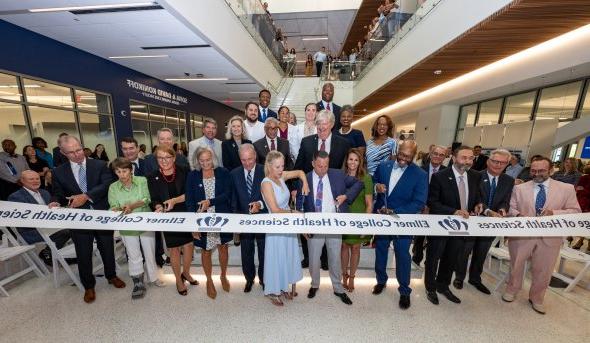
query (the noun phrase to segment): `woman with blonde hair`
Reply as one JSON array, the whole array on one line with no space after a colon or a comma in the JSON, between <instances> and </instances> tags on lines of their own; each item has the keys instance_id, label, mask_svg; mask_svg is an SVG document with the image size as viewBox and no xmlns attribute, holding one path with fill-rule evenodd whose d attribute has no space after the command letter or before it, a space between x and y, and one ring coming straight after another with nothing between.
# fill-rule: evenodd
<instances>
[{"instance_id":1,"label":"woman with blonde hair","mask_svg":"<svg viewBox=\"0 0 590 343\"><path fill-rule=\"evenodd\" d=\"M249 143L253 143L248 139L243 117L235 115L228 122L226 136L226 140L222 142L222 158L223 166L230 171L237 167L241 166L241 163L238 152L239 148L242 144Z\"/></svg>"}]
</instances>

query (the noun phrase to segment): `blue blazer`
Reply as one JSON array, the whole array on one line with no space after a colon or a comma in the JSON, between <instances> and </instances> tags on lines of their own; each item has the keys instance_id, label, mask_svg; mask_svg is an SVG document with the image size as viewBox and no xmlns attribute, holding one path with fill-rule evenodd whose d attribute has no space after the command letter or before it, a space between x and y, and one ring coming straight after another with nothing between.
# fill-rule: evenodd
<instances>
[{"instance_id":1,"label":"blue blazer","mask_svg":"<svg viewBox=\"0 0 590 343\"><path fill-rule=\"evenodd\" d=\"M267 115L264 121L263 119L262 121L262 110L261 112L259 107L259 113L258 120L264 123L265 121L267 119L271 117L279 119L278 118L278 116L276 112L270 109L270 107L267 107Z\"/></svg>"},{"instance_id":2,"label":"blue blazer","mask_svg":"<svg viewBox=\"0 0 590 343\"><path fill-rule=\"evenodd\" d=\"M144 159L140 158L139 157L138 162L139 168L135 169L134 174L136 176L147 176L146 163Z\"/></svg>"},{"instance_id":3,"label":"blue blazer","mask_svg":"<svg viewBox=\"0 0 590 343\"><path fill-rule=\"evenodd\" d=\"M347 200L339 206L339 211L345 213L349 212L349 205L353 203L356 198L362 190L364 186L363 182L351 176L345 174L342 170L329 168L327 174L330 184L333 199L341 195L347 195ZM303 208L305 212L315 212L315 190L313 186L313 171L307 174L307 179L310 190L309 194L306 196L301 195L301 185L298 190L297 210L301 209L301 204L303 201Z\"/></svg>"},{"instance_id":4,"label":"blue blazer","mask_svg":"<svg viewBox=\"0 0 590 343\"><path fill-rule=\"evenodd\" d=\"M91 159L86 159L87 190L86 194L91 198L92 202L88 202L80 208L90 209L91 205L93 209L102 210L108 210L109 206L107 197L110 184L114 181L112 172L108 169L106 161ZM66 206L68 203L67 197L74 195L83 194L76 181L71 168L70 162L68 161L53 169L53 193L57 200L62 206Z\"/></svg>"},{"instance_id":5,"label":"blue blazer","mask_svg":"<svg viewBox=\"0 0 590 343\"><path fill-rule=\"evenodd\" d=\"M31 194L23 187L17 191L9 195L7 199L9 201L23 203L34 204L38 204ZM52 203L52 197L49 192L43 189L38 189L41 195L46 204Z\"/></svg>"},{"instance_id":6,"label":"blue blazer","mask_svg":"<svg viewBox=\"0 0 590 343\"><path fill-rule=\"evenodd\" d=\"M251 196L248 195L246 183L246 178L244 174L244 168L240 167L236 168L230 172L231 180L232 197L231 198L231 207L232 213L249 214L249 203L257 201L262 201L261 188L261 183L265 176L264 173L264 166L260 164L256 164L256 165L253 177L253 182ZM262 213L267 212L266 206L261 212Z\"/></svg>"},{"instance_id":7,"label":"blue blazer","mask_svg":"<svg viewBox=\"0 0 590 343\"><path fill-rule=\"evenodd\" d=\"M377 194L374 209L374 213L385 205L385 197L387 202L387 208L393 209L398 214L415 214L420 213L426 204L428 193L428 173L416 165L411 162L407 167L390 195ZM375 184L380 183L388 186L395 161L388 160L380 164L373 175L373 180Z\"/></svg>"}]
</instances>

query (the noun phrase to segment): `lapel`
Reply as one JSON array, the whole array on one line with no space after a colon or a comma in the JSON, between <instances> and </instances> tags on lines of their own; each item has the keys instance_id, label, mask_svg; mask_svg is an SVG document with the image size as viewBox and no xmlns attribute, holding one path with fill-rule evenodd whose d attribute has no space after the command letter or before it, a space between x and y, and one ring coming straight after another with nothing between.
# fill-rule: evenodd
<instances>
[{"instance_id":1,"label":"lapel","mask_svg":"<svg viewBox=\"0 0 590 343\"><path fill-rule=\"evenodd\" d=\"M74 194L78 194L82 193L81 189L80 189L75 177L74 176L69 159L64 163L65 165L65 169L64 171L66 179L73 180L72 184L73 190L76 193Z\"/></svg>"},{"instance_id":2,"label":"lapel","mask_svg":"<svg viewBox=\"0 0 590 343\"><path fill-rule=\"evenodd\" d=\"M252 188L252 192L250 196L248 195L247 186L247 177L245 173L246 171L244 167L242 167L244 166L240 167L240 176L243 180L242 187L241 185L242 190L248 199L251 199L252 197L251 195L255 194L255 190L256 184L255 180L258 168L255 168L255 172L252 176L253 182Z\"/></svg>"},{"instance_id":3,"label":"lapel","mask_svg":"<svg viewBox=\"0 0 590 343\"><path fill-rule=\"evenodd\" d=\"M310 191L307 198L306 196L306 198L312 208L314 208L315 192L316 189L315 188L313 182L313 170L307 174L307 179L310 190Z\"/></svg>"},{"instance_id":4,"label":"lapel","mask_svg":"<svg viewBox=\"0 0 590 343\"><path fill-rule=\"evenodd\" d=\"M482 199L487 205L488 201L488 200L491 189L491 184L488 175L486 171L482 171L482 178L481 183L482 187L481 188L483 196L484 194L484 199ZM498 177L498 184L500 179ZM496 188L498 188L498 185L496 185Z\"/></svg>"},{"instance_id":5,"label":"lapel","mask_svg":"<svg viewBox=\"0 0 590 343\"><path fill-rule=\"evenodd\" d=\"M546 201L544 207L545 208L559 208L562 206L558 206L554 205L561 197L557 194L561 193L559 191L555 192L556 184L550 177L549 179L549 186L547 190L546 191Z\"/></svg>"},{"instance_id":6,"label":"lapel","mask_svg":"<svg viewBox=\"0 0 590 343\"><path fill-rule=\"evenodd\" d=\"M392 195L394 191L404 183L409 176L408 175L408 170L411 166L411 164L409 164L404 171L395 186L391 193ZM389 172L390 174L392 173L390 172Z\"/></svg>"},{"instance_id":7,"label":"lapel","mask_svg":"<svg viewBox=\"0 0 590 343\"><path fill-rule=\"evenodd\" d=\"M24 186L20 191L21 193L24 197L27 203L29 203L36 204L37 202L33 197L28 191L24 189Z\"/></svg>"},{"instance_id":8,"label":"lapel","mask_svg":"<svg viewBox=\"0 0 590 343\"><path fill-rule=\"evenodd\" d=\"M447 179L449 183L449 187L455 198L455 202L457 206L458 205L459 209L461 206L460 197L459 195L457 181L455 177L453 167L449 167L449 175Z\"/></svg>"},{"instance_id":9,"label":"lapel","mask_svg":"<svg viewBox=\"0 0 590 343\"><path fill-rule=\"evenodd\" d=\"M385 173L383 181L383 182L389 189L389 183L393 169L393 162L391 161L386 162L388 163L385 169Z\"/></svg>"},{"instance_id":10,"label":"lapel","mask_svg":"<svg viewBox=\"0 0 590 343\"><path fill-rule=\"evenodd\" d=\"M331 189L333 199L337 199L335 198L339 195L337 191L338 189L337 190L336 178L333 172L332 174L329 168L328 171L326 175L328 177Z\"/></svg>"},{"instance_id":11,"label":"lapel","mask_svg":"<svg viewBox=\"0 0 590 343\"><path fill-rule=\"evenodd\" d=\"M316 133L313 137L313 143L314 143L312 151L315 152L319 150L318 147L318 143L319 137Z\"/></svg>"}]
</instances>

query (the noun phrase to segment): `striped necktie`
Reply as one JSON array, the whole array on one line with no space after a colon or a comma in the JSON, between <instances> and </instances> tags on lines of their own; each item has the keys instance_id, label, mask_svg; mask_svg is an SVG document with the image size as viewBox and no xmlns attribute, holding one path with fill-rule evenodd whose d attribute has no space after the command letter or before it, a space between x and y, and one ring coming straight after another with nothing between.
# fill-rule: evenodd
<instances>
[{"instance_id":1,"label":"striped necktie","mask_svg":"<svg viewBox=\"0 0 590 343\"><path fill-rule=\"evenodd\" d=\"M492 179L488 200L488 204L487 202L488 208L491 208L495 193L496 189L496 177L493 177Z\"/></svg>"},{"instance_id":2,"label":"striped necktie","mask_svg":"<svg viewBox=\"0 0 590 343\"><path fill-rule=\"evenodd\" d=\"M246 182L247 189L249 197L251 197L252 191L253 180L252 177L252 170L249 170L247 175Z\"/></svg>"},{"instance_id":3,"label":"striped necktie","mask_svg":"<svg viewBox=\"0 0 590 343\"><path fill-rule=\"evenodd\" d=\"M84 164L80 163L79 164L79 170L78 174L79 186L83 193L86 193L87 191L87 181L86 170Z\"/></svg>"},{"instance_id":4,"label":"striped necktie","mask_svg":"<svg viewBox=\"0 0 590 343\"><path fill-rule=\"evenodd\" d=\"M319 178L319 180L316 191L315 210L315 212L322 212L323 192L323 183L322 178Z\"/></svg>"}]
</instances>

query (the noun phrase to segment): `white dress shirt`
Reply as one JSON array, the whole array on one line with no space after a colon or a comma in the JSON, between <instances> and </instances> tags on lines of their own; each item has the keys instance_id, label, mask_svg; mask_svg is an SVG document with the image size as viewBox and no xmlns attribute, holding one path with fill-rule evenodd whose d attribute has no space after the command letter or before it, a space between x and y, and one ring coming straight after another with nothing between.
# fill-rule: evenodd
<instances>
[{"instance_id":1,"label":"white dress shirt","mask_svg":"<svg viewBox=\"0 0 590 343\"><path fill-rule=\"evenodd\" d=\"M469 189L468 178L468 174L469 173L465 172L461 175L457 170L453 164L452 169L456 180L457 188L458 192L459 190L460 176L463 176L463 180L465 185L465 197L466 205L465 203L466 208L468 208L469 200Z\"/></svg>"},{"instance_id":2,"label":"white dress shirt","mask_svg":"<svg viewBox=\"0 0 590 343\"><path fill-rule=\"evenodd\" d=\"M271 141L274 140L275 150L278 151L278 136L271 140L268 136L265 136L267 143L267 144L269 151L272 151L272 145Z\"/></svg>"},{"instance_id":3,"label":"white dress shirt","mask_svg":"<svg viewBox=\"0 0 590 343\"><path fill-rule=\"evenodd\" d=\"M325 141L325 152L329 154L330 153L331 141L332 135L330 132L330 134ZM322 144L322 140L318 135L318 143L317 148L319 152L320 149Z\"/></svg>"},{"instance_id":4,"label":"white dress shirt","mask_svg":"<svg viewBox=\"0 0 590 343\"><path fill-rule=\"evenodd\" d=\"M327 57L326 53L322 52L323 51L319 51L314 54L313 59L317 62L325 62L327 58Z\"/></svg>"},{"instance_id":5,"label":"white dress shirt","mask_svg":"<svg viewBox=\"0 0 590 343\"><path fill-rule=\"evenodd\" d=\"M37 192L31 190L26 187L22 187L37 201L38 204L43 205L47 205L47 204L42 197L39 191L35 191Z\"/></svg>"},{"instance_id":6,"label":"white dress shirt","mask_svg":"<svg viewBox=\"0 0 590 343\"><path fill-rule=\"evenodd\" d=\"M322 104L324 109L327 109L328 107L328 103L330 106L330 110L332 113L334 109L334 105L333 102L327 102L323 100L321 100Z\"/></svg>"},{"instance_id":7,"label":"white dress shirt","mask_svg":"<svg viewBox=\"0 0 590 343\"><path fill-rule=\"evenodd\" d=\"M388 196L389 196L403 175L403 174L407 168L407 164L405 167L401 168L402 167L397 167L397 161L394 162L394 167L392 170L387 191L388 191Z\"/></svg>"},{"instance_id":8,"label":"white dress shirt","mask_svg":"<svg viewBox=\"0 0 590 343\"><path fill-rule=\"evenodd\" d=\"M245 120L245 126L246 130L247 138L248 139L254 143L264 137L265 137L264 125L265 124L260 121L257 120L254 124L251 123L247 120Z\"/></svg>"},{"instance_id":9,"label":"white dress shirt","mask_svg":"<svg viewBox=\"0 0 590 343\"><path fill-rule=\"evenodd\" d=\"M331 213L336 212L335 203L331 189L330 182L329 183L328 173L322 177L323 186L322 190L323 194L322 201L322 213ZM314 207L317 194L317 187L320 179L318 175L313 170L312 175L313 188L314 200Z\"/></svg>"}]
</instances>

